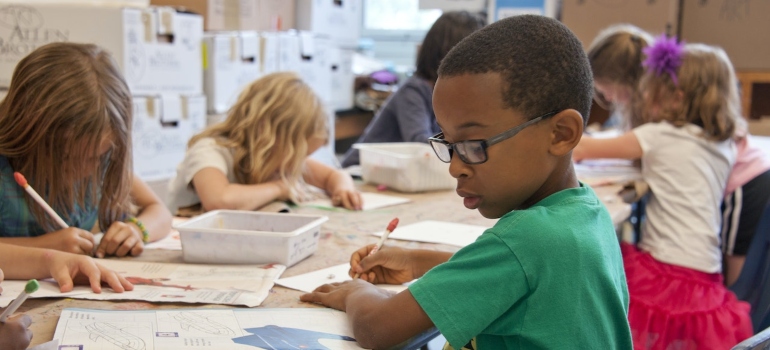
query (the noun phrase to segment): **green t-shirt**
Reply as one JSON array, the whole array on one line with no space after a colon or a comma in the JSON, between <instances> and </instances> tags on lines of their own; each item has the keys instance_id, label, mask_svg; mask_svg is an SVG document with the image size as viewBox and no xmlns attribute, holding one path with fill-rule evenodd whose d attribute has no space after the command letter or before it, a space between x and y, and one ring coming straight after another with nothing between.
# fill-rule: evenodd
<instances>
[{"instance_id":1,"label":"green t-shirt","mask_svg":"<svg viewBox=\"0 0 770 350\"><path fill-rule=\"evenodd\" d=\"M474 337L478 349L633 349L627 317L629 298L619 245L610 216L591 188L582 184L579 188L563 190L544 199L530 208L511 212L503 216L494 227L487 230L473 243L460 250L448 261L435 267L410 286L409 290L452 347L459 350Z\"/></svg>"}]
</instances>

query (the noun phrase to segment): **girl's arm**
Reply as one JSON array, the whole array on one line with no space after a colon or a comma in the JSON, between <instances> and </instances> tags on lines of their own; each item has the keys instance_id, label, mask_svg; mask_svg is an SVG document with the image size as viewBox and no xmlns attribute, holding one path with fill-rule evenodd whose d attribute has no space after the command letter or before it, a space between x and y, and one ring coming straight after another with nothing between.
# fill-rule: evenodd
<instances>
[{"instance_id":1,"label":"girl's arm","mask_svg":"<svg viewBox=\"0 0 770 350\"><path fill-rule=\"evenodd\" d=\"M314 159L309 158L305 161L306 169L304 176L305 182L316 187L323 189L331 196L333 204L337 205L350 209L361 210L363 203L360 192L356 190L352 177L346 172L328 166Z\"/></svg>"},{"instance_id":2,"label":"girl's arm","mask_svg":"<svg viewBox=\"0 0 770 350\"><path fill-rule=\"evenodd\" d=\"M275 200L288 200L289 196L289 192L288 188L281 180L277 180L255 185L247 185L230 183L226 176L222 171L212 167L207 167L197 172L193 177L192 183L197 194L201 201L202 207L207 211L221 209L255 210Z\"/></svg>"},{"instance_id":3,"label":"girl's arm","mask_svg":"<svg viewBox=\"0 0 770 350\"><path fill-rule=\"evenodd\" d=\"M101 292L101 282L105 282L116 292L129 291L133 289L133 285L115 272L99 264L92 258L49 249L31 248L0 244L0 266L6 279L22 280L31 279L42 279L52 277L58 282L61 292L67 292L71 291L75 283L88 283L96 294Z\"/></svg>"},{"instance_id":4,"label":"girl's arm","mask_svg":"<svg viewBox=\"0 0 770 350\"><path fill-rule=\"evenodd\" d=\"M584 135L577 146L573 149L572 156L573 160L578 161L585 159L606 158L637 159L642 158L643 151L637 138L633 132L628 132L616 138L593 138Z\"/></svg>"},{"instance_id":5,"label":"girl's arm","mask_svg":"<svg viewBox=\"0 0 770 350\"><path fill-rule=\"evenodd\" d=\"M134 174L131 191L131 196L134 202L138 207L137 219L142 223L149 233L149 241L154 242L167 236L171 229L172 223L172 216L168 209L158 196L152 191L146 183L145 183Z\"/></svg>"}]
</instances>

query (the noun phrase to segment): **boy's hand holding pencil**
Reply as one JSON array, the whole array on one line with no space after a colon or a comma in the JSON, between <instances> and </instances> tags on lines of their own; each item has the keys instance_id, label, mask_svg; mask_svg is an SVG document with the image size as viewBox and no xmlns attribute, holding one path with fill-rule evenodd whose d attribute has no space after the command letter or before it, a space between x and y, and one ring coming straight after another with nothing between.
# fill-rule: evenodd
<instances>
[{"instance_id":1,"label":"boy's hand holding pencil","mask_svg":"<svg viewBox=\"0 0 770 350\"><path fill-rule=\"evenodd\" d=\"M352 278L359 274L359 279L375 284L402 284L411 281L421 276L416 275L413 269L414 265L412 261L411 250L392 246L384 246L375 254L369 254L377 245L371 244L357 250L352 254L350 262L351 266L349 273Z\"/></svg>"}]
</instances>

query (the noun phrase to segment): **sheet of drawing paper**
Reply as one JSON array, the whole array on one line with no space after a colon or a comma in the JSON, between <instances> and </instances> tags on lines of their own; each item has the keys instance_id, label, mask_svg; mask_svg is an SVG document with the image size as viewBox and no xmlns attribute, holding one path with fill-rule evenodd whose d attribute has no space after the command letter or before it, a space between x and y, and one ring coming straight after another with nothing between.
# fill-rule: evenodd
<instances>
[{"instance_id":1,"label":"sheet of drawing paper","mask_svg":"<svg viewBox=\"0 0 770 350\"><path fill-rule=\"evenodd\" d=\"M439 243L463 247L473 243L488 227L447 222L428 220L398 227L389 235L389 239L393 239L422 242ZM376 236L381 236L385 231L373 233Z\"/></svg>"},{"instance_id":2,"label":"sheet of drawing paper","mask_svg":"<svg viewBox=\"0 0 770 350\"><path fill-rule=\"evenodd\" d=\"M61 294L57 283L51 279L40 281L40 289L29 298L40 298L49 297L97 300L140 300L154 302L175 302L257 306L262 303L267 296L275 281L285 269L284 265L273 264L263 265L215 265L173 264L106 259L99 259L100 263L124 276L135 285L134 290L117 294L105 286L100 294L93 293L90 286L77 286L70 292ZM26 281L3 281L3 294L0 297L0 306L7 306L24 288Z\"/></svg>"},{"instance_id":3,"label":"sheet of drawing paper","mask_svg":"<svg viewBox=\"0 0 770 350\"><path fill-rule=\"evenodd\" d=\"M370 192L361 192L363 203L363 211L376 209L411 202L411 199L403 197L394 196ZM330 199L328 198L323 198L310 201L302 202L301 206L311 206L325 208L335 208Z\"/></svg>"},{"instance_id":4,"label":"sheet of drawing paper","mask_svg":"<svg viewBox=\"0 0 770 350\"><path fill-rule=\"evenodd\" d=\"M355 341L345 313L328 308L244 309L179 309L115 311L67 308L62 311L53 337L61 342L58 350L95 350L110 349L139 350L244 349L298 349L343 350L362 349Z\"/></svg>"},{"instance_id":5,"label":"sheet of drawing paper","mask_svg":"<svg viewBox=\"0 0 770 350\"><path fill-rule=\"evenodd\" d=\"M324 284L348 281L352 280L348 273L350 266L349 264L343 264L299 275L279 279L274 282L278 285L310 293L317 288ZM377 285L378 287L395 292L406 290L409 283L401 285Z\"/></svg>"}]
</instances>

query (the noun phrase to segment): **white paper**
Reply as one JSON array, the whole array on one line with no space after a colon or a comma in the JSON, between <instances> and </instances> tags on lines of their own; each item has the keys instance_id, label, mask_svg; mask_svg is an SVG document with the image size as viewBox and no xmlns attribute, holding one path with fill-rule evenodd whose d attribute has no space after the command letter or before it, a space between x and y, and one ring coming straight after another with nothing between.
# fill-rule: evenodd
<instances>
[{"instance_id":1,"label":"white paper","mask_svg":"<svg viewBox=\"0 0 770 350\"><path fill-rule=\"evenodd\" d=\"M407 198L388 195L370 192L362 192L363 208L364 211L376 209L411 202L411 199ZM326 208L336 208L327 197L323 199L318 199L301 203L302 206L312 206Z\"/></svg>"},{"instance_id":2,"label":"white paper","mask_svg":"<svg viewBox=\"0 0 770 350\"><path fill-rule=\"evenodd\" d=\"M108 259L99 261L99 263L119 273L134 283L134 290L116 294L108 287L103 287L100 294L94 293L89 286L77 286L70 292L61 294L58 284L52 279L40 280L40 289L31 295L30 298L40 298L49 297L97 300L140 300L154 302L173 302L257 306L264 301L277 278L285 269L284 265L271 264L267 265L206 265L153 263ZM26 281L3 281L3 293L0 297L0 306L7 306L24 288Z\"/></svg>"},{"instance_id":3,"label":"white paper","mask_svg":"<svg viewBox=\"0 0 770 350\"><path fill-rule=\"evenodd\" d=\"M58 350L59 340L55 339L48 342L43 343L29 348L26 350Z\"/></svg>"},{"instance_id":4,"label":"white paper","mask_svg":"<svg viewBox=\"0 0 770 350\"><path fill-rule=\"evenodd\" d=\"M342 264L300 275L279 279L274 282L277 284L289 288L298 290L309 293L324 284L342 282L353 280L348 273L350 266L349 264ZM405 290L411 282L401 285L386 285L388 284L377 285L378 287L395 292L399 292Z\"/></svg>"},{"instance_id":5,"label":"white paper","mask_svg":"<svg viewBox=\"0 0 770 350\"><path fill-rule=\"evenodd\" d=\"M427 220L412 224L398 227L390 234L388 239L393 239L422 242L447 244L462 247L466 246L474 242L488 227L447 222ZM373 233L376 236L381 236L385 231Z\"/></svg>"},{"instance_id":6,"label":"white paper","mask_svg":"<svg viewBox=\"0 0 770 350\"><path fill-rule=\"evenodd\" d=\"M63 309L53 338L61 340L60 350L88 350L115 349L136 350L245 349L361 349L352 337L353 333L344 312L325 308L247 309L181 309L114 311L106 310L73 309Z\"/></svg>"}]
</instances>

